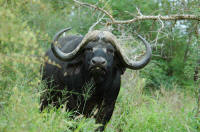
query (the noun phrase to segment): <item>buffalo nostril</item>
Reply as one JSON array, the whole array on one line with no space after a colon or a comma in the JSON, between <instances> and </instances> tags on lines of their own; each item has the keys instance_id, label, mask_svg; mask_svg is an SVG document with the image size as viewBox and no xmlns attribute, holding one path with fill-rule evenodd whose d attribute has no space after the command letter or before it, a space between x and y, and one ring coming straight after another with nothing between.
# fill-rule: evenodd
<instances>
[{"instance_id":1,"label":"buffalo nostril","mask_svg":"<svg viewBox=\"0 0 200 132\"><path fill-rule=\"evenodd\" d=\"M100 57L95 57L91 60L91 64L94 65L100 65L105 66L106 64L106 60L104 58Z\"/></svg>"},{"instance_id":2,"label":"buffalo nostril","mask_svg":"<svg viewBox=\"0 0 200 132\"><path fill-rule=\"evenodd\" d=\"M104 60L100 62L103 66L104 65L106 64L106 61Z\"/></svg>"}]
</instances>

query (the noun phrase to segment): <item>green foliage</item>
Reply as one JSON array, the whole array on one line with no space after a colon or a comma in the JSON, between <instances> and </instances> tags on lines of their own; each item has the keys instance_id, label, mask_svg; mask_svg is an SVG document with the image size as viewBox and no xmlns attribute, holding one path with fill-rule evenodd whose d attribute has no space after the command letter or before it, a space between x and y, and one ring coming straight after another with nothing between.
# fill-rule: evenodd
<instances>
[{"instance_id":1,"label":"green foliage","mask_svg":"<svg viewBox=\"0 0 200 132\"><path fill-rule=\"evenodd\" d=\"M153 90L160 89L161 86L163 86L168 89L172 89L174 88L174 84L178 83L177 82L177 79L173 76L171 76L169 77L167 72L168 68L166 63L163 61L159 61L159 63L156 61L152 61L152 63L147 66L142 72L141 76L145 78L146 78L146 89L149 90L147 89Z\"/></svg>"},{"instance_id":2,"label":"green foliage","mask_svg":"<svg viewBox=\"0 0 200 132\"><path fill-rule=\"evenodd\" d=\"M194 100L186 94L177 90L175 86L173 90L166 90L162 85L160 90L155 90L151 96L143 94L145 91L144 86L146 82L146 79L137 78L136 84L133 80L138 73L130 72L130 74L123 75L126 79L123 82L123 86L120 92L117 102L116 108L114 114L107 130L108 132L113 131L113 128L119 130L119 131L142 132L146 131L159 132L165 131L169 132L180 131L186 132L187 131L191 131L196 132L200 130L195 127L200 126L200 122L194 118L194 114L191 110L191 108L194 108Z\"/></svg>"},{"instance_id":3,"label":"green foliage","mask_svg":"<svg viewBox=\"0 0 200 132\"><path fill-rule=\"evenodd\" d=\"M180 87L184 88L188 87L188 84L193 85L193 79L194 69L198 56L199 42L198 33L199 23L194 21L183 21L175 22L171 21L163 22L164 27L158 35L157 30L161 28L161 23L157 21L148 21L148 20L140 22L123 26L122 27L126 31L131 32L135 31L147 37L149 41L152 40L153 50L153 63L151 67L144 71L144 75L148 80L146 87L152 86L155 88L159 88L161 84L171 89L174 83L179 83ZM125 20L134 18L134 16L138 15L138 11L135 9L137 8L145 15L159 15L180 14L198 14L199 9L197 0L187 1L189 2L179 0L177 1L148 1L128 0L124 1L116 0L111 0L110 4L112 8L112 14L116 19L121 20ZM158 39L155 43L155 40L158 36Z\"/></svg>"},{"instance_id":4,"label":"green foliage","mask_svg":"<svg viewBox=\"0 0 200 132\"><path fill-rule=\"evenodd\" d=\"M71 118L72 114L65 111L64 106L58 109L52 108L41 113L39 111L39 98L44 87L41 81L40 68L43 61L42 56L50 45L53 35L59 30L66 27L73 27L72 33L85 34L89 28L98 19L98 12L84 7L80 7L71 0L60 0L56 1L52 0L0 0L0 118L0 131L4 132L19 131L36 132L40 131L45 132L81 131L86 132L94 131L98 126L93 119L87 119L83 117L76 119ZM198 29L198 23L184 21L180 24L187 25L185 32L174 22L166 22L163 30L158 36L158 42L156 47L153 47L153 60L147 67L140 72L127 71L123 77L122 86L111 121L107 125L106 131L110 132L114 131L137 132L151 131L156 132L167 131L171 132L178 131L190 131L195 132L199 131L200 125L200 118L194 116L195 102L194 93L190 94L197 86L193 84L193 72L198 58L199 40L198 35L196 35L196 26ZM133 0L99 0L82 0L85 2L95 4L106 9L117 19L121 20L130 19L137 14L136 6L140 9L143 14L148 15L186 13L199 14L198 0L193 0L186 3L180 4L180 0L175 4L168 1L157 1L151 0L147 1ZM131 33L136 31L144 36L154 44L157 34L156 30L160 27L160 23L149 21L144 21L133 24L121 26L126 29ZM117 36L120 33L114 25L114 32ZM96 25L97 29L102 27L102 25ZM136 46L132 43L128 43L133 47ZM151 90L147 93L147 89Z\"/></svg>"}]
</instances>

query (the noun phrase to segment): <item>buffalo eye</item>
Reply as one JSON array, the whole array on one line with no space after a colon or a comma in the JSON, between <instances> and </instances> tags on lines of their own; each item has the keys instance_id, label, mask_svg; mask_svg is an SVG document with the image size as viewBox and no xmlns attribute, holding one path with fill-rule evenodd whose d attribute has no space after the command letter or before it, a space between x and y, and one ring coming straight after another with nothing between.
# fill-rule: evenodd
<instances>
[{"instance_id":1,"label":"buffalo eye","mask_svg":"<svg viewBox=\"0 0 200 132\"><path fill-rule=\"evenodd\" d=\"M84 49L86 50L84 51L88 52L92 52L93 51L92 47L88 47Z\"/></svg>"},{"instance_id":2,"label":"buffalo eye","mask_svg":"<svg viewBox=\"0 0 200 132\"><path fill-rule=\"evenodd\" d=\"M110 54L114 55L114 50L112 49L107 49L107 52Z\"/></svg>"}]
</instances>

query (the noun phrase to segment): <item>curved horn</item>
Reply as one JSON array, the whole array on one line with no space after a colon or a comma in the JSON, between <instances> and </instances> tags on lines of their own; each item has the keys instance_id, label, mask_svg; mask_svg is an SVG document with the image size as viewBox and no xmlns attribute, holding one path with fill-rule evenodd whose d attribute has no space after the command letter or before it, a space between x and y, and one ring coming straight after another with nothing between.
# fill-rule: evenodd
<instances>
[{"instance_id":1,"label":"curved horn","mask_svg":"<svg viewBox=\"0 0 200 132\"><path fill-rule=\"evenodd\" d=\"M145 45L146 51L145 55L141 60L137 61L134 62L130 60L126 57L127 58L126 60L124 56L124 59L126 61L127 67L128 68L135 70L140 69L144 67L150 62L152 54L151 46L150 45L142 36L138 35L138 38L142 40L143 44Z\"/></svg>"},{"instance_id":2,"label":"curved horn","mask_svg":"<svg viewBox=\"0 0 200 132\"><path fill-rule=\"evenodd\" d=\"M51 45L51 48L54 55L58 58L62 60L63 60L64 57L65 59L65 53L64 53L56 46L54 45L58 43L58 40L61 35L65 32L71 30L71 26L70 28L66 28L61 30L57 33L56 34L53 39L53 41Z\"/></svg>"},{"instance_id":3,"label":"curved horn","mask_svg":"<svg viewBox=\"0 0 200 132\"><path fill-rule=\"evenodd\" d=\"M143 44L144 44L146 49L146 53L144 57L141 60L137 61L133 61L129 59L128 58L124 53L120 47L120 45L118 43L116 38L112 33L104 31L104 35L106 40L110 41L111 43L116 49L123 64L128 68L135 70L140 69L144 67L148 64L151 59L152 53L150 44L145 40L142 36L138 35L138 38L142 40Z\"/></svg>"},{"instance_id":4,"label":"curved horn","mask_svg":"<svg viewBox=\"0 0 200 132\"><path fill-rule=\"evenodd\" d=\"M98 37L99 31L97 30L87 33L81 42L72 52L66 53L63 52L57 47L55 45L57 42L59 37L66 31L70 30L72 28L65 28L67 29L63 29L56 34L54 38L52 45L51 43L51 48L55 56L59 58L61 60L66 61L70 60L74 58L78 55L80 54L81 49L83 49L83 48L87 43L87 42L96 40Z\"/></svg>"},{"instance_id":5,"label":"curved horn","mask_svg":"<svg viewBox=\"0 0 200 132\"><path fill-rule=\"evenodd\" d=\"M66 31L70 30L72 28L67 28L58 32L55 36L52 44L51 45L52 50L55 56L64 61L70 60L77 56L80 52L83 47L90 41L93 41L99 39L103 39L110 42L116 49L123 64L128 68L135 70L143 68L144 66L148 64L151 58L152 53L150 44L142 37L139 34L138 36L142 41L144 44L146 48L146 53L144 57L140 60L139 61L135 61L129 60L127 56L123 53L121 48L117 41L116 37L111 33L107 31L101 31L95 30L88 33L85 36L81 42L73 51L69 53L65 53L63 52L57 47L53 44L57 43L59 37Z\"/></svg>"}]
</instances>

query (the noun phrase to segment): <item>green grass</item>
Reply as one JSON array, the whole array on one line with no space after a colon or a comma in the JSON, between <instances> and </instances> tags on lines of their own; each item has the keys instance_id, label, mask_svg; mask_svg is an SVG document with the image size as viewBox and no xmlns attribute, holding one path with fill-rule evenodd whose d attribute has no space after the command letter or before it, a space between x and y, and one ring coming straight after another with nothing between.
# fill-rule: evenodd
<instances>
[{"instance_id":1,"label":"green grass","mask_svg":"<svg viewBox=\"0 0 200 132\"><path fill-rule=\"evenodd\" d=\"M54 34L57 29L52 27L58 27L55 25L65 26L64 22L52 20L52 16L62 17L53 10L48 8L53 8L47 3L35 2L41 6L35 14L31 15L27 14L30 9L30 3L14 0L18 3L16 7L12 5L7 7L0 6L0 88L0 132L68 132L72 131L79 132L93 132L98 126L93 119L87 119L83 117L75 119L70 118L72 114L64 110L64 108L57 109L51 108L47 111L40 113L39 110L40 105L39 100L43 87L40 74L40 66L43 60L40 56L44 54L52 39L52 34ZM146 92L145 88L146 80L140 77L139 72L128 70L122 78L122 84L113 115L106 128L106 132L188 132L196 132L200 131L200 118L195 117L196 101L194 94L190 90L177 88L175 84L171 90L167 90L161 85L160 90L150 92ZM37 13L44 16L47 22L53 21L55 22L48 23L52 29L47 29L48 25L40 22L41 17L37 15ZM38 24L36 25L32 24L31 22Z\"/></svg>"},{"instance_id":2,"label":"green grass","mask_svg":"<svg viewBox=\"0 0 200 132\"><path fill-rule=\"evenodd\" d=\"M128 132L168 132L176 132L178 131L185 132L189 131L196 132L200 130L196 127L200 125L198 120L194 118L194 113L193 111L195 107L195 98L191 97L191 95L186 94L175 88L173 90L167 91L163 88L150 94L144 94L143 87L145 82L144 79L139 79L135 82L132 81L134 77L132 79L130 76L126 77L126 74L124 78L131 78L127 80L124 79L121 92L120 93L115 110L112 120L109 126L108 131L112 131L111 127L116 130L120 130ZM132 73L127 73L128 75Z\"/></svg>"},{"instance_id":3,"label":"green grass","mask_svg":"<svg viewBox=\"0 0 200 132\"><path fill-rule=\"evenodd\" d=\"M144 94L143 89L145 84L145 80L135 76L139 73L128 71L123 77L122 85L120 93L118 97L114 113L111 120L108 124L106 130L108 132L122 131L127 132L178 132L176 131L187 132L189 131L194 132L198 132L199 128L196 127L200 125L199 119L196 119L193 111L195 107L195 99L190 95L188 95L177 89L167 91L163 89L155 92L151 94ZM20 77L16 79L15 84L9 84L13 86L3 91L8 92L10 96L5 99L1 100L0 105L1 112L0 113L0 131L5 132L22 132L55 132L72 131L72 127L76 132L81 131L87 132L94 131L96 127L94 119L87 119L82 117L75 120L70 118L71 112L66 112L64 108L56 109L51 107L49 111L39 112L39 97L42 91L39 92L38 89L42 89L43 86L40 82L38 85L38 77L32 78L34 77L27 70L25 77ZM13 76L7 75L11 78Z\"/></svg>"}]
</instances>

